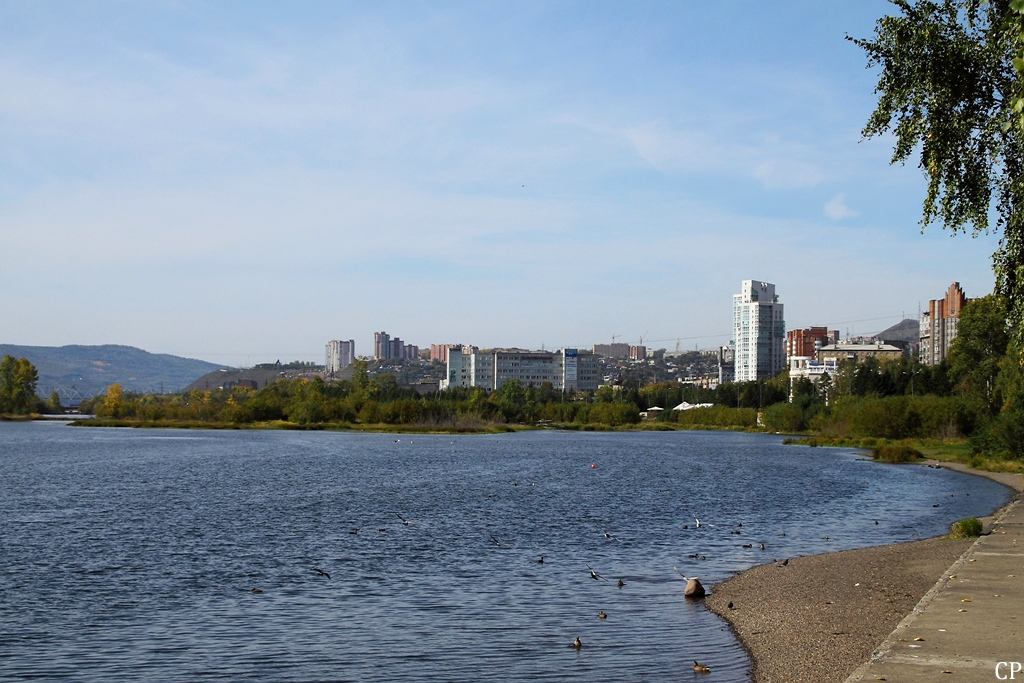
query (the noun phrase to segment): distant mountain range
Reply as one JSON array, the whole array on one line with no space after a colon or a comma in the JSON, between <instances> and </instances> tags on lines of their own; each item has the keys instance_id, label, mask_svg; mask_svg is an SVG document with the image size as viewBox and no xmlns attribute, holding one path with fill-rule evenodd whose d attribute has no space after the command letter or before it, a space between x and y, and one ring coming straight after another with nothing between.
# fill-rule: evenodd
<instances>
[{"instance_id":1,"label":"distant mountain range","mask_svg":"<svg viewBox=\"0 0 1024 683\"><path fill-rule=\"evenodd\" d=\"M204 361L165 354L153 354L134 347L119 345L84 346L76 345L53 347L0 344L0 357L8 354L17 358L26 358L36 367L38 375L37 393L45 398L55 389L61 394L62 402L77 395L86 398L101 393L111 384L118 383L128 392L151 393L170 393L179 391L200 377L224 367Z\"/></svg>"}]
</instances>

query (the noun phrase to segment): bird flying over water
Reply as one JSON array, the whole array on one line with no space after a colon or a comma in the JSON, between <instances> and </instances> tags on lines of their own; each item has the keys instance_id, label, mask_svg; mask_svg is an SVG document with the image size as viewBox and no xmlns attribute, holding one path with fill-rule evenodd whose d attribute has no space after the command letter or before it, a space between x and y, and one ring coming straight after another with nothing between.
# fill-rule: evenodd
<instances>
[{"instance_id":1,"label":"bird flying over water","mask_svg":"<svg viewBox=\"0 0 1024 683\"><path fill-rule=\"evenodd\" d=\"M409 525L412 523L404 519L400 514L396 512L396 515L401 521L404 525Z\"/></svg>"},{"instance_id":2,"label":"bird flying over water","mask_svg":"<svg viewBox=\"0 0 1024 683\"><path fill-rule=\"evenodd\" d=\"M331 579L331 575L322 569L314 566L313 571L317 572L319 576L324 576L329 579Z\"/></svg>"},{"instance_id":3,"label":"bird flying over water","mask_svg":"<svg viewBox=\"0 0 1024 683\"><path fill-rule=\"evenodd\" d=\"M691 579L695 579L699 577L688 577L681 572L676 565L674 567L675 571L685 580L688 581Z\"/></svg>"},{"instance_id":4,"label":"bird flying over water","mask_svg":"<svg viewBox=\"0 0 1024 683\"><path fill-rule=\"evenodd\" d=\"M588 565L587 564L589 571L590 569L591 578L595 580L601 580L605 578L601 576L593 569L593 568Z\"/></svg>"}]
</instances>

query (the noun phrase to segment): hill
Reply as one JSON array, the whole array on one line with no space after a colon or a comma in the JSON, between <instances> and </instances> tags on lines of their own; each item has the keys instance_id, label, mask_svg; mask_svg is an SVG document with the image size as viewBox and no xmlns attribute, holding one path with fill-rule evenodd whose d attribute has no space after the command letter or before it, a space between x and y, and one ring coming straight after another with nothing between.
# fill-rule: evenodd
<instances>
[{"instance_id":1,"label":"hill","mask_svg":"<svg viewBox=\"0 0 1024 683\"><path fill-rule=\"evenodd\" d=\"M304 370L273 368L273 366L259 366L252 368L237 369L233 368L219 368L203 375L184 387L183 391L200 390L214 390L239 385L250 385L256 388L263 388L269 383L279 379L292 379L298 377L315 377L322 376L321 371L312 369ZM347 376L343 372L336 378L341 379L351 379L351 366L349 366Z\"/></svg>"},{"instance_id":2,"label":"hill","mask_svg":"<svg viewBox=\"0 0 1024 683\"><path fill-rule=\"evenodd\" d=\"M875 335L876 339L890 341L902 341L914 343L918 343L920 339L919 321L911 319L904 319L903 321Z\"/></svg>"},{"instance_id":3,"label":"hill","mask_svg":"<svg viewBox=\"0 0 1024 683\"><path fill-rule=\"evenodd\" d=\"M36 367L38 374L37 393L45 398L55 389L61 394L62 402L72 402L76 397L87 398L102 392L111 384L120 383L126 392L152 393L170 393L179 391L197 378L222 367L209 362L165 354L153 354L134 347L119 345L107 345L91 346L73 345L59 347L27 346L0 344L0 357L8 354L18 358L25 357Z\"/></svg>"}]
</instances>

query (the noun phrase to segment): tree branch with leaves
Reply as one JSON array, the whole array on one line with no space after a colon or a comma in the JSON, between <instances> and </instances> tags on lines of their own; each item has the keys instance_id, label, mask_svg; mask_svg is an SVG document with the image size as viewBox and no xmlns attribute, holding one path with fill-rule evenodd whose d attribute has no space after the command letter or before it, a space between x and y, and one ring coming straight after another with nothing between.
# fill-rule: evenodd
<instances>
[{"instance_id":1,"label":"tree branch with leaves","mask_svg":"<svg viewBox=\"0 0 1024 683\"><path fill-rule=\"evenodd\" d=\"M882 69L876 89L878 104L862 132L867 139L891 131L896 137L891 163L904 163L916 153L928 184L922 212L921 228L937 222L953 233L977 234L997 229L1002 235L993 260L997 289L1010 304L1009 317L1018 340L1024 335L1024 208L1024 92L1024 0L890 0L900 13L878 19L873 39L847 38L866 51L869 67Z\"/></svg>"}]
</instances>

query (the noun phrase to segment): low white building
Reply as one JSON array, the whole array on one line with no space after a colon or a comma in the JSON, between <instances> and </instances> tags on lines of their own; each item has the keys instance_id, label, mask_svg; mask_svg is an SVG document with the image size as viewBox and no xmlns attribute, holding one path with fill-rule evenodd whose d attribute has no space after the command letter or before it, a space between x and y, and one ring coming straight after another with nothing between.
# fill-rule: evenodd
<instances>
[{"instance_id":1,"label":"low white building","mask_svg":"<svg viewBox=\"0 0 1024 683\"><path fill-rule=\"evenodd\" d=\"M525 386L539 386L548 381L556 390L573 391L596 391L599 380L599 368L595 355L591 352L568 348L555 351L526 351L517 349L487 350L481 351L471 347L449 350L446 377L441 383L441 389L452 387L481 387L489 391L498 389L509 380L517 380Z\"/></svg>"},{"instance_id":2,"label":"low white building","mask_svg":"<svg viewBox=\"0 0 1024 683\"><path fill-rule=\"evenodd\" d=\"M802 378L807 378L817 386L826 373L834 380L838 367L839 359L833 356L825 357L820 362L813 357L805 356L794 356L789 358L790 364L789 378L790 382L790 390L789 401L793 400L793 387L796 380Z\"/></svg>"}]
</instances>

